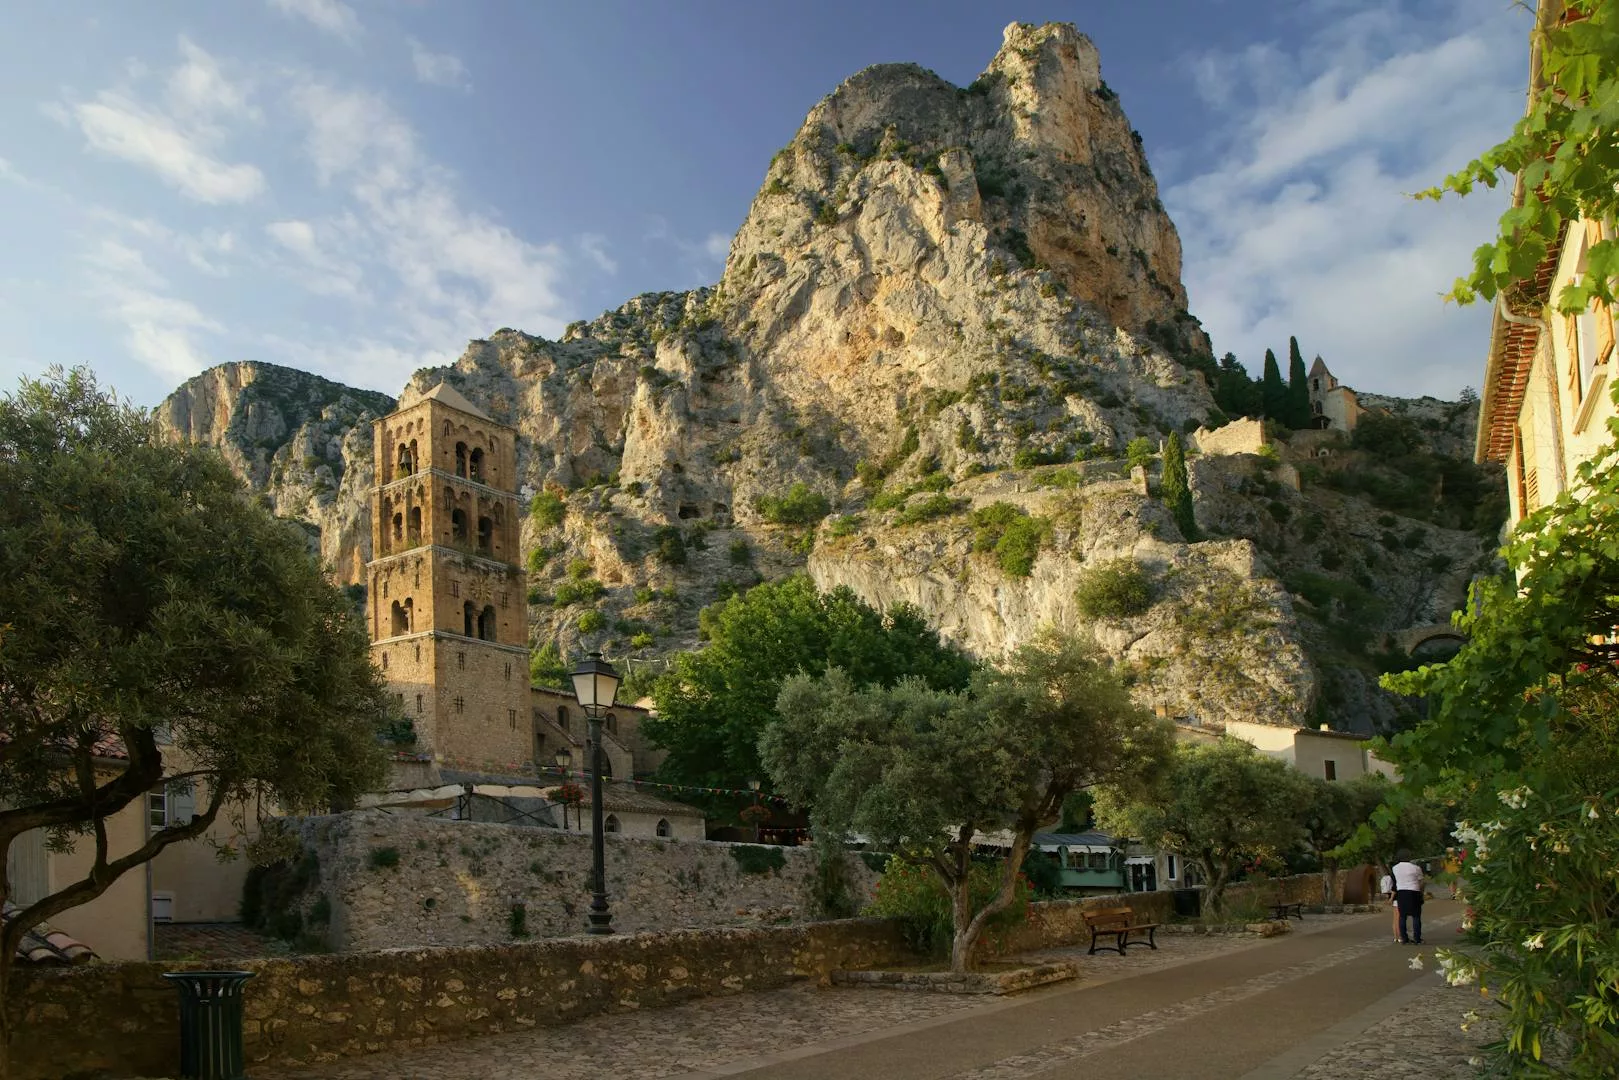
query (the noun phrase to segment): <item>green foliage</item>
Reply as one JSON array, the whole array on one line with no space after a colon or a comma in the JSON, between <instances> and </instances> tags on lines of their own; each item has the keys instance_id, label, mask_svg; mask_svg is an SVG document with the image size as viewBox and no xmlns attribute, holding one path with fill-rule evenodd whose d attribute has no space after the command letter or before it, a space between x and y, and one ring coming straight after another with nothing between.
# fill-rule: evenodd
<instances>
[{"instance_id":1,"label":"green foliage","mask_svg":"<svg viewBox=\"0 0 1619 1080\"><path fill-rule=\"evenodd\" d=\"M833 664L861 682L887 685L904 676L918 676L935 687L960 689L968 680L972 665L956 647L943 643L915 608L899 604L882 613L866 604L845 587L822 595L807 577L797 576L755 587L699 614L699 631L709 644L699 652L680 654L652 689L658 712L645 725L648 736L670 753L659 775L675 782L709 786L733 786L738 778L762 774L756 748L761 732L777 720L776 702L782 681L799 670L818 674Z\"/></svg>"},{"instance_id":2,"label":"green foliage","mask_svg":"<svg viewBox=\"0 0 1619 1080\"><path fill-rule=\"evenodd\" d=\"M1447 193L1467 196L1478 184L1493 189L1504 176L1518 175L1521 187L1510 208L1501 215L1497 239L1476 249L1471 273L1455 281L1449 297L1464 305L1479 297L1488 300L1529 282L1567 224L1579 220L1611 222L1619 211L1619 192L1615 188L1616 116L1612 105L1619 90L1619 3L1614 0L1567 0L1568 17L1550 25L1537 25L1534 35L1540 65L1532 74L1530 107L1507 138L1418 198L1439 199ZM1553 300L1558 311L1585 312L1593 298L1612 305L1619 264L1619 242L1609 235L1588 249L1583 265Z\"/></svg>"},{"instance_id":3,"label":"green foliage","mask_svg":"<svg viewBox=\"0 0 1619 1080\"><path fill-rule=\"evenodd\" d=\"M308 890L320 880L318 859L313 851L301 850L294 857L248 867L238 912L243 926L286 941L299 941L304 930L304 920L300 905Z\"/></svg>"},{"instance_id":4,"label":"green foliage","mask_svg":"<svg viewBox=\"0 0 1619 1080\"><path fill-rule=\"evenodd\" d=\"M922 954L941 958L950 956L954 929L951 895L936 873L900 859L892 859L888 863L872 900L862 911L864 915L897 919L907 944ZM1001 873L996 863L976 859L970 866L969 896L974 910L982 910L1000 889ZM992 934L1003 933L1025 921L1032 892L1026 877L1019 874L1012 902L986 922L985 929Z\"/></svg>"},{"instance_id":5,"label":"green foliage","mask_svg":"<svg viewBox=\"0 0 1619 1080\"><path fill-rule=\"evenodd\" d=\"M551 528L561 525L566 515L566 504L563 496L553 491L545 490L536 494L531 501L530 516L539 528Z\"/></svg>"},{"instance_id":6,"label":"green foliage","mask_svg":"<svg viewBox=\"0 0 1619 1080\"><path fill-rule=\"evenodd\" d=\"M655 529L652 534L655 556L660 562L670 566L683 566L687 560L687 549L685 541L679 528L672 525L664 525Z\"/></svg>"},{"instance_id":7,"label":"green foliage","mask_svg":"<svg viewBox=\"0 0 1619 1080\"><path fill-rule=\"evenodd\" d=\"M1287 411L1286 422L1293 430L1303 430L1313 427L1306 368L1295 336L1289 338L1289 372L1287 388Z\"/></svg>"},{"instance_id":8,"label":"green foliage","mask_svg":"<svg viewBox=\"0 0 1619 1080\"><path fill-rule=\"evenodd\" d=\"M967 500L953 498L943 493L933 493L924 498L907 504L894 520L896 527L926 522L957 513L967 505Z\"/></svg>"},{"instance_id":9,"label":"green foliage","mask_svg":"<svg viewBox=\"0 0 1619 1080\"><path fill-rule=\"evenodd\" d=\"M833 519L828 530L830 537L841 538L854 534L860 527L862 523L862 515L841 515Z\"/></svg>"},{"instance_id":10,"label":"green foliage","mask_svg":"<svg viewBox=\"0 0 1619 1080\"><path fill-rule=\"evenodd\" d=\"M579 603L590 603L605 594L605 587L601 582L590 578L582 580L574 580L564 581L558 584L553 594L553 607L560 609Z\"/></svg>"},{"instance_id":11,"label":"green foliage","mask_svg":"<svg viewBox=\"0 0 1619 1080\"><path fill-rule=\"evenodd\" d=\"M814 876L810 884L812 902L817 913L823 917L834 919L852 917L860 912L860 903L855 893L850 856L839 847L824 843L816 845L816 863Z\"/></svg>"},{"instance_id":12,"label":"green foliage","mask_svg":"<svg viewBox=\"0 0 1619 1080\"><path fill-rule=\"evenodd\" d=\"M753 560L752 550L746 539L742 537L735 537L729 546L728 555L730 562L734 565L742 566L749 565Z\"/></svg>"},{"instance_id":13,"label":"green foliage","mask_svg":"<svg viewBox=\"0 0 1619 1080\"><path fill-rule=\"evenodd\" d=\"M830 513L830 501L801 481L793 484L785 494L778 496L762 496L757 503L757 508L766 521L780 525L813 525Z\"/></svg>"},{"instance_id":14,"label":"green foliage","mask_svg":"<svg viewBox=\"0 0 1619 1080\"><path fill-rule=\"evenodd\" d=\"M599 609L590 609L580 614L575 625L581 634L593 634L602 630L606 625L606 617Z\"/></svg>"},{"instance_id":15,"label":"green foliage","mask_svg":"<svg viewBox=\"0 0 1619 1080\"><path fill-rule=\"evenodd\" d=\"M1125 456L1131 468L1139 466L1145 469L1150 469L1151 462L1157 451L1151 440L1144 436L1137 436L1128 443L1125 449Z\"/></svg>"},{"instance_id":16,"label":"green foliage","mask_svg":"<svg viewBox=\"0 0 1619 1080\"><path fill-rule=\"evenodd\" d=\"M1075 834L1089 830L1093 825L1094 796L1088 791L1082 790L1071 793L1062 803L1059 830L1064 833Z\"/></svg>"},{"instance_id":17,"label":"green foliage","mask_svg":"<svg viewBox=\"0 0 1619 1080\"><path fill-rule=\"evenodd\" d=\"M1208 744L1178 744L1162 786L1148 798L1122 798L1106 789L1098 793L1096 815L1101 828L1116 835L1139 837L1150 847L1181 852L1198 864L1207 884L1207 903L1217 910L1225 888L1245 863L1261 856L1276 856L1300 841L1301 798L1293 770L1283 761L1259 754L1252 745L1231 737Z\"/></svg>"},{"instance_id":18,"label":"green foliage","mask_svg":"<svg viewBox=\"0 0 1619 1080\"><path fill-rule=\"evenodd\" d=\"M1183 536L1188 542L1197 540L1198 533L1193 510L1193 500L1183 446L1179 434L1170 434L1164 453L1164 467L1160 490L1161 497Z\"/></svg>"},{"instance_id":19,"label":"green foliage","mask_svg":"<svg viewBox=\"0 0 1619 1080\"><path fill-rule=\"evenodd\" d=\"M526 918L526 904L519 902L511 905L508 918L508 933L511 938L521 940L529 937Z\"/></svg>"},{"instance_id":20,"label":"green foliage","mask_svg":"<svg viewBox=\"0 0 1619 1080\"><path fill-rule=\"evenodd\" d=\"M1261 391L1261 405L1264 418L1286 423L1289 415L1289 408L1287 388L1282 378L1276 357L1272 351L1267 349L1265 355Z\"/></svg>"},{"instance_id":21,"label":"green foliage","mask_svg":"<svg viewBox=\"0 0 1619 1080\"><path fill-rule=\"evenodd\" d=\"M1217 405L1224 414L1233 417L1260 417L1263 413L1263 398L1260 384L1249 377L1246 369L1233 354L1228 352L1220 361L1214 384L1214 394Z\"/></svg>"},{"instance_id":22,"label":"green foliage","mask_svg":"<svg viewBox=\"0 0 1619 1080\"><path fill-rule=\"evenodd\" d=\"M786 866L786 858L781 848L776 846L745 844L733 844L730 848L730 853L741 873L757 875L774 874Z\"/></svg>"},{"instance_id":23,"label":"green foliage","mask_svg":"<svg viewBox=\"0 0 1619 1080\"><path fill-rule=\"evenodd\" d=\"M969 691L938 690L912 679L888 688L864 686L837 668L818 678L800 674L785 681L778 703L780 719L760 737L760 757L781 792L810 811L813 828L830 835L860 834L935 877L949 895L972 897L973 838L984 832L1010 827L1015 834L1009 857L994 867L989 900L955 906L952 968L964 970L985 921L1012 905L1032 833L1055 816L1068 793L1103 784L1138 794L1168 759L1172 727L1137 707L1095 643L1045 631L1032 643L1015 651L1004 669L978 672Z\"/></svg>"},{"instance_id":24,"label":"green foliage","mask_svg":"<svg viewBox=\"0 0 1619 1080\"><path fill-rule=\"evenodd\" d=\"M1031 895L1038 899L1048 899L1060 897L1064 891L1062 885L1062 869L1058 856L1042 851L1031 851L1025 860L1023 870Z\"/></svg>"},{"instance_id":25,"label":"green foliage","mask_svg":"<svg viewBox=\"0 0 1619 1080\"><path fill-rule=\"evenodd\" d=\"M1153 598L1151 584L1144 570L1132 559L1127 557L1109 561L1089 568L1083 573L1076 594L1076 601L1081 612L1091 619L1120 619L1143 614L1150 608Z\"/></svg>"},{"instance_id":26,"label":"green foliage","mask_svg":"<svg viewBox=\"0 0 1619 1080\"><path fill-rule=\"evenodd\" d=\"M0 946L10 956L23 929L91 899L169 845L204 833L229 801L263 799L291 815L350 801L383 781L386 761L377 737L390 718L389 704L351 599L325 576L301 528L278 520L247 494L216 449L165 439L144 413L100 390L88 369L54 370L0 399L0 731L5 734L0 776L0 851L29 829L47 828L61 844L85 835L159 785L170 751L158 746L156 727L166 727L203 792L193 821L142 834L138 847L113 850L91 876L76 878L6 922ZM114 762L95 752L103 740L116 740L127 755Z\"/></svg>"},{"instance_id":27,"label":"green foliage","mask_svg":"<svg viewBox=\"0 0 1619 1080\"><path fill-rule=\"evenodd\" d=\"M368 865L373 869L387 869L396 868L400 861L400 853L398 848L394 846L377 846L370 849L367 860Z\"/></svg>"},{"instance_id":28,"label":"green foliage","mask_svg":"<svg viewBox=\"0 0 1619 1080\"><path fill-rule=\"evenodd\" d=\"M550 641L530 653L530 678L532 683L538 686L566 688L570 686L567 675L568 667L562 657L555 641Z\"/></svg>"},{"instance_id":29,"label":"green foliage","mask_svg":"<svg viewBox=\"0 0 1619 1080\"><path fill-rule=\"evenodd\" d=\"M1048 519L1030 515L1020 507L1006 502L998 502L974 511L969 518L974 530L973 551L993 551L1003 572L1011 577L1027 577L1031 572L1042 542L1050 534L1051 524Z\"/></svg>"}]
</instances>

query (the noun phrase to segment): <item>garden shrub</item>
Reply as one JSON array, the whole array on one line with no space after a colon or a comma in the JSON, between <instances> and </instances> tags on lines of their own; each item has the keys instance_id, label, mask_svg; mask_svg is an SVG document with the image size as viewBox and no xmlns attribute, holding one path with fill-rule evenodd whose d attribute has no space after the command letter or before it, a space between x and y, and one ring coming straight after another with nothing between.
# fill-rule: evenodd
<instances>
[{"instance_id":1,"label":"garden shrub","mask_svg":"<svg viewBox=\"0 0 1619 1080\"><path fill-rule=\"evenodd\" d=\"M1076 593L1076 600L1082 613L1093 619L1117 619L1139 615L1147 611L1152 603L1151 585L1144 570L1130 558L1119 558L1090 568L1084 572Z\"/></svg>"},{"instance_id":2,"label":"garden shrub","mask_svg":"<svg viewBox=\"0 0 1619 1080\"><path fill-rule=\"evenodd\" d=\"M774 873L786 866L786 858L781 848L776 846L748 844L733 844L729 850L741 873L758 875Z\"/></svg>"},{"instance_id":3,"label":"garden shrub","mask_svg":"<svg viewBox=\"0 0 1619 1080\"><path fill-rule=\"evenodd\" d=\"M953 920L950 898L938 876L932 871L892 857L888 862L873 899L862 914L898 919L906 941L919 951L935 956L949 955L953 934ZM973 910L979 910L988 904L1000 887L1002 868L999 861L974 861L969 872L969 892ZM1020 873L1013 902L1010 906L990 919L983 934L990 941L1026 920L1030 898L1029 880Z\"/></svg>"}]
</instances>

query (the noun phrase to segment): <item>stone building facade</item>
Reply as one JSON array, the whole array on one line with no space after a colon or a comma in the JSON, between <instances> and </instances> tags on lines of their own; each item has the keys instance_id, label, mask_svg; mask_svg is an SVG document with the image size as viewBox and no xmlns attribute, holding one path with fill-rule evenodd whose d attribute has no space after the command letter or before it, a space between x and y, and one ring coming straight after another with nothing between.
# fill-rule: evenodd
<instances>
[{"instance_id":1,"label":"stone building facade","mask_svg":"<svg viewBox=\"0 0 1619 1080\"><path fill-rule=\"evenodd\" d=\"M1360 417L1365 411L1353 390L1336 379L1320 357L1316 357L1309 371L1307 384L1313 422L1316 427L1349 433L1353 431Z\"/></svg>"},{"instance_id":2,"label":"stone building facade","mask_svg":"<svg viewBox=\"0 0 1619 1080\"><path fill-rule=\"evenodd\" d=\"M373 560L368 565L368 616L373 658L416 731L419 747L436 762L459 762L487 768L515 770L533 764L524 574L519 564L519 506L516 488L516 431L493 420L449 386L442 384L373 424L377 482L372 493Z\"/></svg>"}]
</instances>

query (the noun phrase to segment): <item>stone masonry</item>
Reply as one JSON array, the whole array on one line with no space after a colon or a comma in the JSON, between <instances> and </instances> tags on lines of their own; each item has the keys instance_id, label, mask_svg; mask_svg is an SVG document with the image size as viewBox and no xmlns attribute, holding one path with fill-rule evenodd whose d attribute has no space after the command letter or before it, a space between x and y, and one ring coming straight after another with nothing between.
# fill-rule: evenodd
<instances>
[{"instance_id":1,"label":"stone masonry","mask_svg":"<svg viewBox=\"0 0 1619 1080\"><path fill-rule=\"evenodd\" d=\"M342 950L507 943L522 937L551 938L581 933L589 900L590 844L588 834L366 811L303 820L301 833L319 861L318 890L330 904L329 945ZM632 838L606 835L607 886L616 929L627 932L685 927L752 926L801 922L817 917L812 892L816 860L810 848L760 848L748 845ZM846 862L857 903L869 898L878 876L852 855ZM785 866L749 873L732 853L738 847L760 853L781 852Z\"/></svg>"}]
</instances>

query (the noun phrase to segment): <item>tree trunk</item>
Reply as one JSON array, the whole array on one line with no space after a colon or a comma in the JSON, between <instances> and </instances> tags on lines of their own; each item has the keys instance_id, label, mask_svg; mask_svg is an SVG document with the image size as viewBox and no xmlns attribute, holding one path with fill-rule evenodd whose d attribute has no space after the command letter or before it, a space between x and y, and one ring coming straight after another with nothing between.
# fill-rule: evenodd
<instances>
[{"instance_id":1,"label":"tree trunk","mask_svg":"<svg viewBox=\"0 0 1619 1080\"><path fill-rule=\"evenodd\" d=\"M1029 848L1035 825L1020 826L1002 869L1001 887L986 906L974 914L971 909L970 882L970 860L952 889L952 907L954 932L950 967L953 972L964 972L968 970L975 945L989 919L1010 905L1015 896L1018 875Z\"/></svg>"},{"instance_id":2,"label":"tree trunk","mask_svg":"<svg viewBox=\"0 0 1619 1080\"><path fill-rule=\"evenodd\" d=\"M1209 883L1205 893L1206 906L1210 912L1220 913L1223 902L1223 894L1230 875L1229 866L1223 861L1217 863L1211 856L1200 860Z\"/></svg>"},{"instance_id":3,"label":"tree trunk","mask_svg":"<svg viewBox=\"0 0 1619 1080\"><path fill-rule=\"evenodd\" d=\"M1334 902L1333 897L1334 886L1338 868L1336 861L1322 859L1323 905L1330 905Z\"/></svg>"},{"instance_id":4,"label":"tree trunk","mask_svg":"<svg viewBox=\"0 0 1619 1080\"><path fill-rule=\"evenodd\" d=\"M965 972L970 965L972 950L976 943L981 926L975 925L970 906L971 901L969 883L964 878L952 892L953 935L950 961L952 972Z\"/></svg>"}]
</instances>

